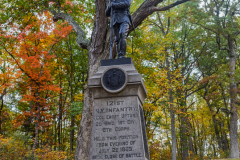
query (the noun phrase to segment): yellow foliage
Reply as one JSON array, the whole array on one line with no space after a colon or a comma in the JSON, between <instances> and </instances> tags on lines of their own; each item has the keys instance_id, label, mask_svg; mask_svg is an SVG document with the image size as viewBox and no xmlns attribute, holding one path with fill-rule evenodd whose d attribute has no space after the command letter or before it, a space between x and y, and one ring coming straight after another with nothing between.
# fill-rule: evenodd
<instances>
[{"instance_id":1,"label":"yellow foliage","mask_svg":"<svg viewBox=\"0 0 240 160\"><path fill-rule=\"evenodd\" d=\"M30 159L31 155L31 147L28 147L28 145L26 145L26 142L16 139L12 137L8 138L4 138L1 134L0 136L0 160L15 160L26 159ZM73 155L69 155L67 152L61 151L51 151L49 147L47 146L43 147L45 148L39 148L35 150L35 155L33 156L37 159L42 160L64 160L69 159L67 160L73 159Z\"/></svg>"},{"instance_id":2,"label":"yellow foliage","mask_svg":"<svg viewBox=\"0 0 240 160\"><path fill-rule=\"evenodd\" d=\"M36 152L37 157L42 160L64 160L69 159L68 154L66 152L62 151L51 151L49 147L45 146L47 147L45 147L42 149L38 148L40 149L36 149L35 154ZM72 157L71 159L73 159Z\"/></svg>"},{"instance_id":3,"label":"yellow foliage","mask_svg":"<svg viewBox=\"0 0 240 160\"><path fill-rule=\"evenodd\" d=\"M0 160L10 160L21 159L21 156L23 159L27 153L27 151L23 142L17 141L11 137L12 138L4 138L1 134L0 136Z\"/></svg>"},{"instance_id":4,"label":"yellow foliage","mask_svg":"<svg viewBox=\"0 0 240 160\"><path fill-rule=\"evenodd\" d=\"M76 95L75 94L74 99L77 101L83 101L84 97L84 94L82 93L80 93Z\"/></svg>"},{"instance_id":5,"label":"yellow foliage","mask_svg":"<svg viewBox=\"0 0 240 160\"><path fill-rule=\"evenodd\" d=\"M151 160L167 160L171 159L171 151L170 147L167 147L167 148L163 146L157 141L155 142L153 142L150 146L149 144L149 149L151 157Z\"/></svg>"}]
</instances>

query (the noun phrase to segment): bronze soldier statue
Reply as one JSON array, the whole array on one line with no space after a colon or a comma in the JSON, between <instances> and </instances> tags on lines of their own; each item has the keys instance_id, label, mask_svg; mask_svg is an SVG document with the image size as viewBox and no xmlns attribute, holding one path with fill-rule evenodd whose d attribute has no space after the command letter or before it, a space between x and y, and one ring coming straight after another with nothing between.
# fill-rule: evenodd
<instances>
[{"instance_id":1,"label":"bronze soldier statue","mask_svg":"<svg viewBox=\"0 0 240 160\"><path fill-rule=\"evenodd\" d=\"M105 13L107 17L111 16L111 22L112 26L111 30L114 29L116 47L118 56L118 58L125 58L127 44L126 39L128 34L129 26L132 25L132 21L131 16L129 11L131 4L131 0L109 0L111 1L107 7L105 11Z\"/></svg>"}]
</instances>

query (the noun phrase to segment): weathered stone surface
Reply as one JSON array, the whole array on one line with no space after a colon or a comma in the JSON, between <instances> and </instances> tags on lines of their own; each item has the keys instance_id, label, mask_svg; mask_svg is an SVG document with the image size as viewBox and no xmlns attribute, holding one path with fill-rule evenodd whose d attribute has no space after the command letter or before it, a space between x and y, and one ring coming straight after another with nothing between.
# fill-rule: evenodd
<instances>
[{"instance_id":1,"label":"weathered stone surface","mask_svg":"<svg viewBox=\"0 0 240 160\"><path fill-rule=\"evenodd\" d=\"M119 65L107 66L103 66L99 67L97 72L88 80L88 87L92 89L94 94L94 98L100 98L100 97L97 96L101 96L101 98L110 96L111 97L136 95L137 96L141 96L140 99L140 100L143 104L143 101L146 97L147 96L147 92L141 76L137 71L134 66L133 64L127 64L125 65ZM121 69L126 71L128 79L127 80L127 87L122 91L116 94L111 94L104 90L101 84L101 77L105 71L109 69L110 68L121 68ZM140 92L142 93L138 93L138 91Z\"/></svg>"},{"instance_id":2,"label":"weathered stone surface","mask_svg":"<svg viewBox=\"0 0 240 160\"><path fill-rule=\"evenodd\" d=\"M145 126L144 116L142 106L143 101L146 97L146 90L140 74L135 70L134 64L127 64L123 65L101 66L96 74L88 80L88 85L91 90L93 94L94 99L93 118L91 138L90 151L89 159L92 160L149 160L149 154ZM101 84L101 78L103 73L107 70L114 67L118 67L125 71L128 77L126 87L121 91L117 93L111 93L104 89Z\"/></svg>"}]
</instances>

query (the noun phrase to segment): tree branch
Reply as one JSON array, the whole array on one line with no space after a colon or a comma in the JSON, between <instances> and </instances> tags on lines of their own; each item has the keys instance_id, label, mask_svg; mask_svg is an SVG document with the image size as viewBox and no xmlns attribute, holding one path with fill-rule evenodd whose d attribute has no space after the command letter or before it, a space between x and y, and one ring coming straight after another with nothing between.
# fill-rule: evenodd
<instances>
[{"instance_id":1,"label":"tree branch","mask_svg":"<svg viewBox=\"0 0 240 160\"><path fill-rule=\"evenodd\" d=\"M55 2L58 6L58 13L60 13L61 5L57 0L49 0L49 2Z\"/></svg>"},{"instance_id":2,"label":"tree branch","mask_svg":"<svg viewBox=\"0 0 240 160\"><path fill-rule=\"evenodd\" d=\"M17 60L12 53L10 53L4 46L4 49L13 59L16 63L20 70L28 77L33 81L36 83L37 83L36 80L33 79L21 66Z\"/></svg>"},{"instance_id":3,"label":"tree branch","mask_svg":"<svg viewBox=\"0 0 240 160\"><path fill-rule=\"evenodd\" d=\"M84 37L86 36L86 35L84 31L80 26L70 15L63 13L58 13L55 11L51 11L50 9L50 12L54 15L53 17L53 21L56 22L59 20L63 19L67 21L74 29L77 35L77 37L76 41L79 46L80 47L84 49L88 49L89 45L90 45L90 41Z\"/></svg>"},{"instance_id":4,"label":"tree branch","mask_svg":"<svg viewBox=\"0 0 240 160\"><path fill-rule=\"evenodd\" d=\"M46 61L46 59L49 54L55 45L57 43L54 43L51 47L47 54L46 55L43 60L43 63L41 65L40 73L38 77L40 78L42 75L44 65Z\"/></svg>"},{"instance_id":5,"label":"tree branch","mask_svg":"<svg viewBox=\"0 0 240 160\"><path fill-rule=\"evenodd\" d=\"M165 11L170 9L176 6L186 2L191 0L177 0L177 1L167 6L163 7L154 7L152 8L154 12L157 11Z\"/></svg>"},{"instance_id":6,"label":"tree branch","mask_svg":"<svg viewBox=\"0 0 240 160\"><path fill-rule=\"evenodd\" d=\"M158 4L164 1L162 0L145 0L139 8L134 12L132 16L133 18L133 23L136 29L148 16L157 11L165 11L170 9L176 6L191 0L178 0L175 2L167 6L163 7L157 7ZM129 33L133 31L133 30L132 26L129 30Z\"/></svg>"}]
</instances>

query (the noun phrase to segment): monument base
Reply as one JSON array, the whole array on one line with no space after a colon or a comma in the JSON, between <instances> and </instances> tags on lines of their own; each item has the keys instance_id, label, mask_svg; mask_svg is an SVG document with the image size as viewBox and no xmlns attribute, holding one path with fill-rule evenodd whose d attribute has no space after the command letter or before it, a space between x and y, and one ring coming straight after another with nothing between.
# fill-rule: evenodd
<instances>
[{"instance_id":1,"label":"monument base","mask_svg":"<svg viewBox=\"0 0 240 160\"><path fill-rule=\"evenodd\" d=\"M132 62L131 58L122 58L124 59L102 60L102 64L99 68L96 74L91 77L88 82L88 86L93 95L94 101L93 118L89 159L92 160L150 160L149 155L144 116L142 106L143 102L146 97L146 90L140 74L136 70Z\"/></svg>"}]
</instances>

